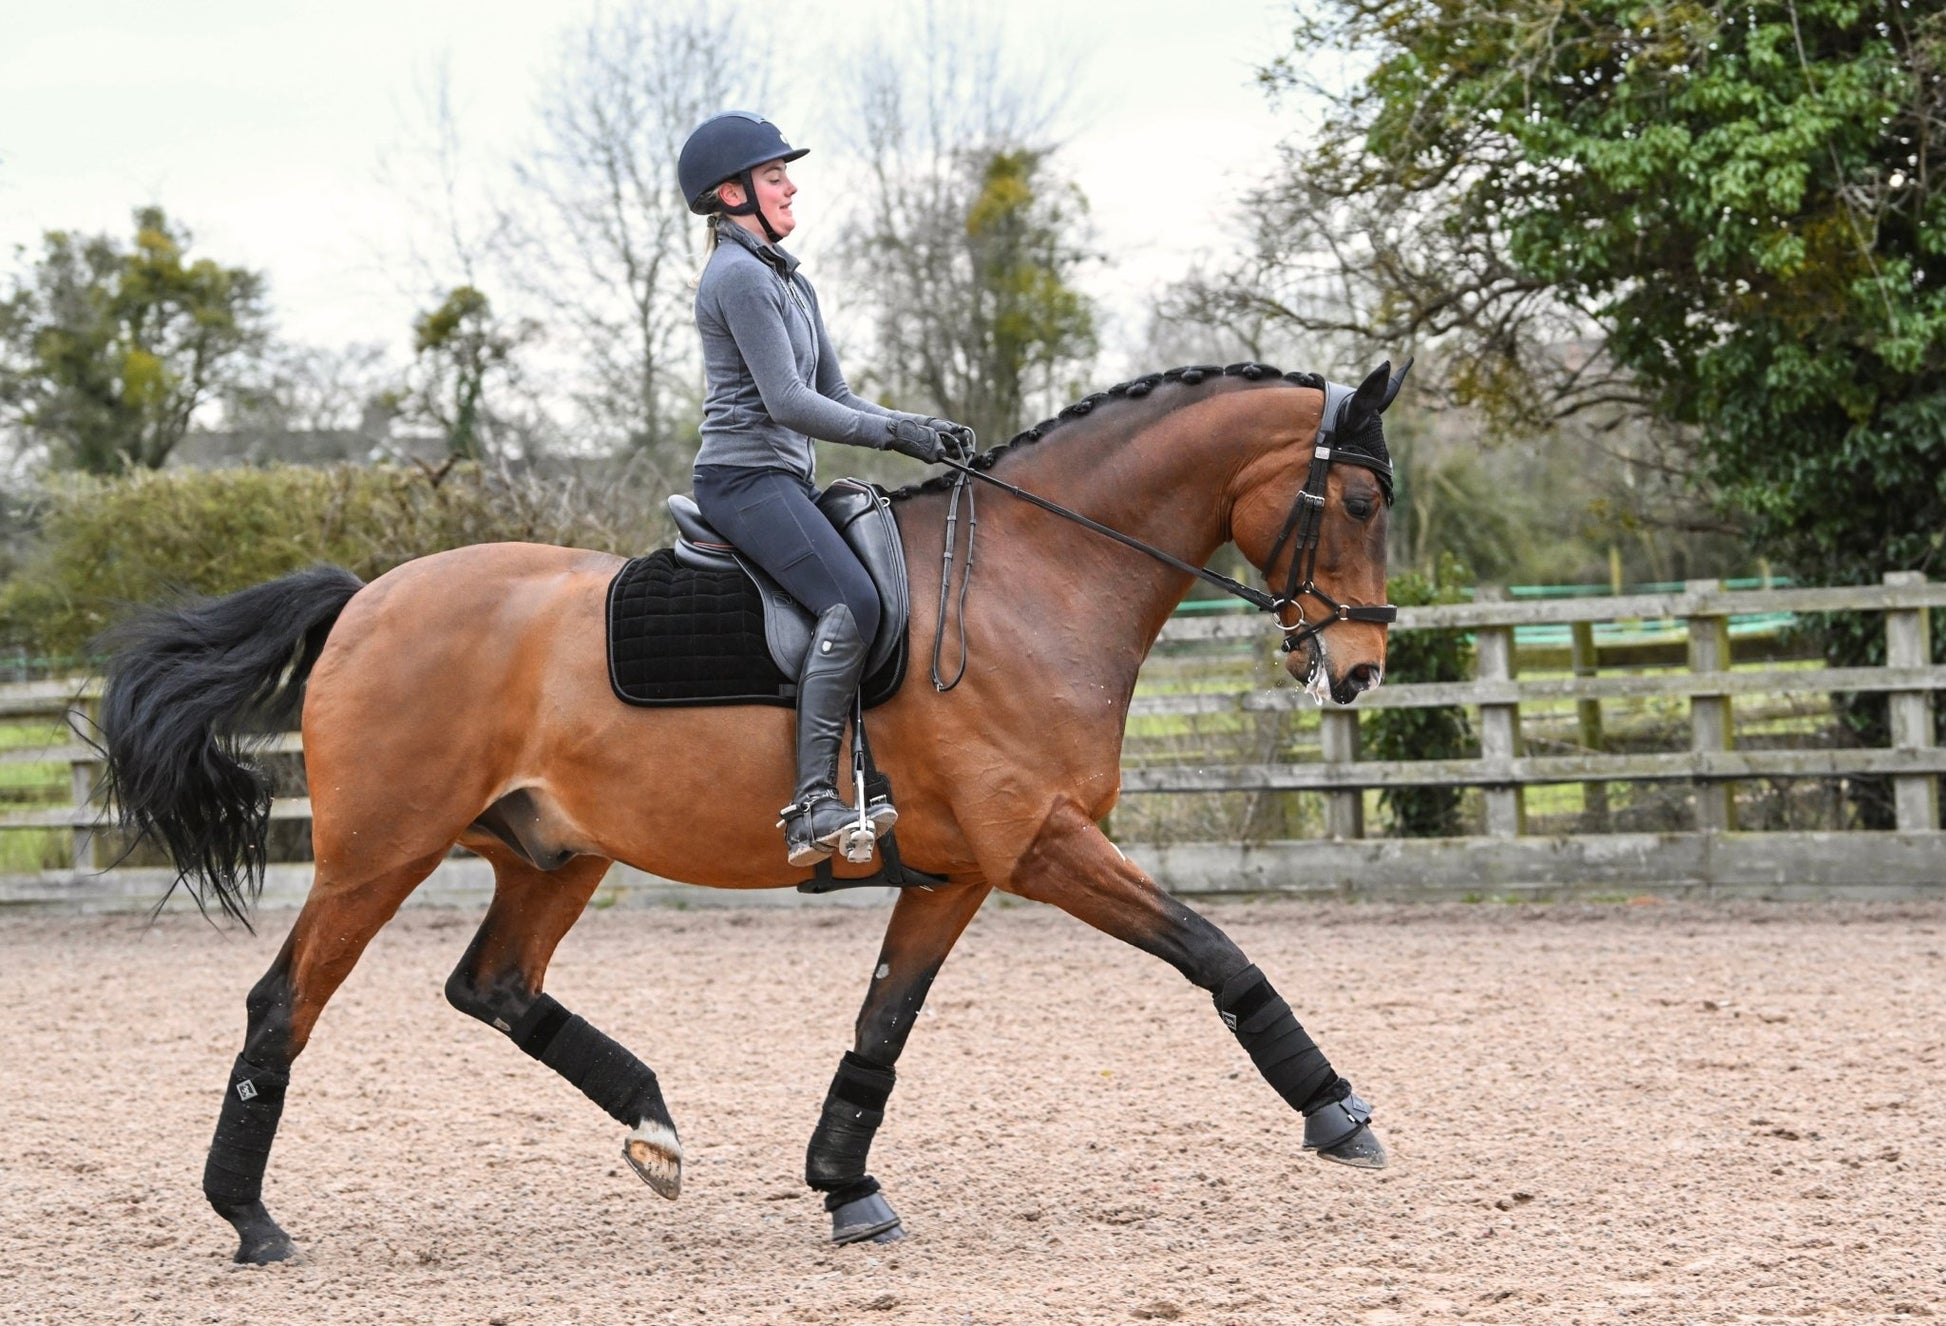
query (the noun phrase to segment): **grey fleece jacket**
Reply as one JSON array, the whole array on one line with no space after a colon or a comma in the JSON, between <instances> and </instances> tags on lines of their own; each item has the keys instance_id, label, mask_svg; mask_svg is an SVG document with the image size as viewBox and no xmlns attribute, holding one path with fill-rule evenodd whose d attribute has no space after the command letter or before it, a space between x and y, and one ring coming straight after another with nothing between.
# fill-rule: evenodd
<instances>
[{"instance_id":1,"label":"grey fleece jacket","mask_svg":"<svg viewBox=\"0 0 1946 1326\"><path fill-rule=\"evenodd\" d=\"M888 445L887 420L900 414L853 395L845 382L822 320L816 295L794 255L761 242L738 225L718 221L720 240L700 279L693 308L703 344L706 390L697 465L782 468L815 482L815 457L810 438L877 448Z\"/></svg>"}]
</instances>

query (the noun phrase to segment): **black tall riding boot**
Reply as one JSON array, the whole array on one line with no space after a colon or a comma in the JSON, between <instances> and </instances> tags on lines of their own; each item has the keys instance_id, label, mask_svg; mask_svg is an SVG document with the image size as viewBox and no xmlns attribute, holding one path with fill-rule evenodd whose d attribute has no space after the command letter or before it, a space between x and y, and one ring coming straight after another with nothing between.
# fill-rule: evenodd
<instances>
[{"instance_id":1,"label":"black tall riding boot","mask_svg":"<svg viewBox=\"0 0 1946 1326\"><path fill-rule=\"evenodd\" d=\"M866 662L866 644L860 637L850 609L842 604L826 609L818 619L798 678L796 744L797 784L793 803L782 811L789 862L794 866L808 866L832 854L846 825L856 822L857 812L840 800L836 785L839 758L847 723Z\"/></svg>"}]
</instances>

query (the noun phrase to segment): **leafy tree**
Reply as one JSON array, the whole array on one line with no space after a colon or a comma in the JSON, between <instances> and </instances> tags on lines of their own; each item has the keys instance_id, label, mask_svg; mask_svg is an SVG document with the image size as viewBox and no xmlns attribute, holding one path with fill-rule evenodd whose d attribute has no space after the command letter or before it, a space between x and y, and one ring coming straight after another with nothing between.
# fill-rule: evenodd
<instances>
[{"instance_id":1,"label":"leafy tree","mask_svg":"<svg viewBox=\"0 0 1946 1326\"><path fill-rule=\"evenodd\" d=\"M105 235L81 237L60 230L45 234L42 255L0 304L0 405L61 464L100 474L162 465L189 427L198 410L241 373L268 335L263 278L257 273L184 256L192 237L171 224L162 208L148 206L135 212L135 239L128 247Z\"/></svg>"},{"instance_id":2,"label":"leafy tree","mask_svg":"<svg viewBox=\"0 0 1946 1326\"><path fill-rule=\"evenodd\" d=\"M1614 366L1607 382L1695 435L1704 478L1775 561L1820 582L1874 581L1884 569L1935 565L1946 533L1946 13L1919 0L1753 0L1733 5L1596 0L1565 8L1552 0L1510 0L1490 6L1417 0L1338 0L1299 20L1297 49L1266 74L1280 88L1306 87L1304 53L1369 40L1372 71L1337 98L1310 175L1329 199L1391 198L1441 264L1402 266L1375 307L1426 333L1447 330L1472 346L1472 398L1515 397L1535 383L1515 352L1544 321L1585 323L1596 342L1575 360ZM1566 365L1542 394L1557 403L1589 380ZM1397 252L1381 235L1373 251Z\"/></svg>"},{"instance_id":3,"label":"leafy tree","mask_svg":"<svg viewBox=\"0 0 1946 1326\"><path fill-rule=\"evenodd\" d=\"M488 391L489 383L511 384L515 378L515 352L536 333L531 322L509 322L497 317L487 296L472 285L454 287L436 308L418 317L414 324L415 378L407 403L410 414L438 426L446 437L449 456L474 461L489 453L492 436L508 431L507 417L489 410Z\"/></svg>"}]
</instances>

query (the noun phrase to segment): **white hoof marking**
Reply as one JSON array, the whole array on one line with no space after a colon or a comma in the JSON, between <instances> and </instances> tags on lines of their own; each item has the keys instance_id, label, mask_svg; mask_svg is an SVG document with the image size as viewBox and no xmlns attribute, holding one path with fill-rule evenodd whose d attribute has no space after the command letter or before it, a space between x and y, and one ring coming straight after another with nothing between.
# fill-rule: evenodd
<instances>
[{"instance_id":1,"label":"white hoof marking","mask_svg":"<svg viewBox=\"0 0 1946 1326\"><path fill-rule=\"evenodd\" d=\"M644 1119L628 1135L624 1142L623 1156L636 1173L660 1195L672 1200L680 1196L683 1152L675 1132L668 1126Z\"/></svg>"}]
</instances>

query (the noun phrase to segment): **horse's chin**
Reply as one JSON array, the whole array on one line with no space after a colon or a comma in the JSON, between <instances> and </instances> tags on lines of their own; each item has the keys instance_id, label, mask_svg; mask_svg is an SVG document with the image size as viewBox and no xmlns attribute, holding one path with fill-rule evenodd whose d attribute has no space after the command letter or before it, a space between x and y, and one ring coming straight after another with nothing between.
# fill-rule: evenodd
<instances>
[{"instance_id":1,"label":"horse's chin","mask_svg":"<svg viewBox=\"0 0 1946 1326\"><path fill-rule=\"evenodd\" d=\"M1285 655L1285 668L1317 705L1323 706L1332 693L1327 654L1319 638L1313 635L1298 649Z\"/></svg>"}]
</instances>

